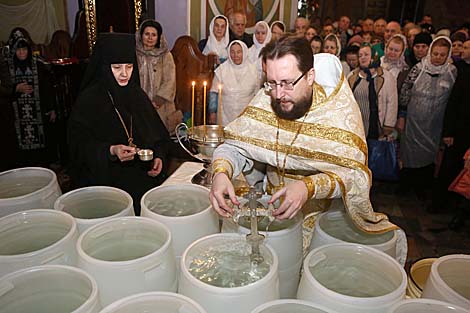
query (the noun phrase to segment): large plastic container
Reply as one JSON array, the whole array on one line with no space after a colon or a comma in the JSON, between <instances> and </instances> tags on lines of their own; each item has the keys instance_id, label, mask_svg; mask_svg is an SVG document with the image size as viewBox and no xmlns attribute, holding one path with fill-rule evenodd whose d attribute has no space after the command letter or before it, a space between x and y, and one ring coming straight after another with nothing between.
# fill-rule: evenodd
<instances>
[{"instance_id":1,"label":"large plastic container","mask_svg":"<svg viewBox=\"0 0 470 313\"><path fill-rule=\"evenodd\" d=\"M344 209L338 209L325 212L318 217L315 222L314 232L310 244L309 251L321 246L328 244L346 242L351 243L355 243L372 247L385 253L396 259L402 266L406 263L407 249L406 237L400 237L399 231L392 231L382 234L368 234L358 229L347 215Z\"/></svg>"},{"instance_id":2,"label":"large plastic container","mask_svg":"<svg viewBox=\"0 0 470 313\"><path fill-rule=\"evenodd\" d=\"M376 313L385 312L397 302L405 298L405 294L407 281L404 269L398 262L385 253L369 247L356 244L344 243L337 243L322 246L311 251L304 260L304 271L299 286L297 298L313 302L339 312L358 313Z\"/></svg>"},{"instance_id":3,"label":"large plastic container","mask_svg":"<svg viewBox=\"0 0 470 313\"><path fill-rule=\"evenodd\" d=\"M75 247L78 237L78 233L76 223L73 217L66 213L58 211L45 209L43 210L32 210L11 214L0 219L0 277L4 275L24 268L41 265L50 264L58 264L75 266L77 262L77 255Z\"/></svg>"},{"instance_id":4,"label":"large plastic container","mask_svg":"<svg viewBox=\"0 0 470 313\"><path fill-rule=\"evenodd\" d=\"M457 254L453 255L449 255L438 258L432 265L430 274L427 280L422 294L422 298L427 298L439 300L451 303L464 308L470 308L470 255Z\"/></svg>"},{"instance_id":5,"label":"large plastic container","mask_svg":"<svg viewBox=\"0 0 470 313\"><path fill-rule=\"evenodd\" d=\"M184 251L191 243L200 238L220 232L218 217L211 205L209 199L209 190L203 186L191 184L160 186L152 189L145 193L141 200L141 204L142 216L148 217L159 221L167 226L170 230L172 234L174 251L178 263Z\"/></svg>"},{"instance_id":6,"label":"large plastic container","mask_svg":"<svg viewBox=\"0 0 470 313\"><path fill-rule=\"evenodd\" d=\"M62 193L57 180L56 174L49 169L37 167L27 167L10 170L0 173L0 217L2 217L16 212L34 209L52 209L55 201Z\"/></svg>"},{"instance_id":7,"label":"large plastic container","mask_svg":"<svg viewBox=\"0 0 470 313\"><path fill-rule=\"evenodd\" d=\"M433 263L438 258L426 258L417 261L412 264L409 271L408 279L407 292L407 296L411 298L420 298L424 287L431 271L431 267Z\"/></svg>"},{"instance_id":8,"label":"large plastic container","mask_svg":"<svg viewBox=\"0 0 470 313\"><path fill-rule=\"evenodd\" d=\"M126 192L117 188L105 186L92 186L73 190L59 197L54 204L54 209L66 212L70 214L76 219L79 232L80 234L91 226L112 218L124 216L134 216L133 201L131 196Z\"/></svg>"},{"instance_id":9,"label":"large plastic container","mask_svg":"<svg viewBox=\"0 0 470 313\"><path fill-rule=\"evenodd\" d=\"M185 296L179 294L167 292L151 292L147 293L143 293L130 296L117 301L109 305L99 313L147 313L151 312L174 313L206 313L206 311L195 301Z\"/></svg>"},{"instance_id":10,"label":"large plastic container","mask_svg":"<svg viewBox=\"0 0 470 313\"><path fill-rule=\"evenodd\" d=\"M394 305L387 313L470 313L470 311L452 304L446 302L429 299L410 299L408 300L403 300Z\"/></svg>"},{"instance_id":11,"label":"large plastic container","mask_svg":"<svg viewBox=\"0 0 470 313\"><path fill-rule=\"evenodd\" d=\"M101 303L104 306L127 296L139 293L153 291L166 291L175 292L177 288L177 279L175 257L172 249L170 232L166 226L157 221L141 217L121 217L119 218L111 219L91 227L81 234L77 242L78 258L78 266L92 275L96 280L99 286Z\"/></svg>"},{"instance_id":12,"label":"large plastic container","mask_svg":"<svg viewBox=\"0 0 470 313\"><path fill-rule=\"evenodd\" d=\"M291 298L295 298L300 277L300 270L302 263L303 256L302 247L302 225L303 219L302 214L297 214L293 219L281 220L276 220L269 226L268 231L260 231L265 237L265 242L271 246L277 254L279 261L280 297L286 299ZM227 233L236 232L245 235L250 233L250 222L249 218L240 218L238 225L229 219L224 219L222 226L222 232ZM263 219L259 225L260 230L266 230L266 219ZM259 201L264 204L263 200L269 201L270 197Z\"/></svg>"},{"instance_id":13,"label":"large plastic container","mask_svg":"<svg viewBox=\"0 0 470 313\"><path fill-rule=\"evenodd\" d=\"M191 274L189 270L190 265L196 257L211 249L230 253L230 247L236 246L246 241L245 236L238 234L215 234L200 239L191 244L185 251L181 259L181 266L178 293L182 294L191 298L200 304L209 313L232 313L251 312L254 308L263 303L279 298L278 259L273 249L267 245L260 245L260 251L266 262L270 265L269 272L262 278L250 284L238 287L220 287L208 284L198 279Z\"/></svg>"},{"instance_id":14,"label":"large plastic container","mask_svg":"<svg viewBox=\"0 0 470 313\"><path fill-rule=\"evenodd\" d=\"M101 308L98 296L98 286L91 276L78 268L58 265L46 265L20 270L5 276L0 279L0 312L5 313L71 313L97 313Z\"/></svg>"},{"instance_id":15,"label":"large plastic container","mask_svg":"<svg viewBox=\"0 0 470 313\"><path fill-rule=\"evenodd\" d=\"M334 313L336 312L308 301L292 299L284 299L282 300L276 300L268 302L259 306L252 311L252 313Z\"/></svg>"}]
</instances>

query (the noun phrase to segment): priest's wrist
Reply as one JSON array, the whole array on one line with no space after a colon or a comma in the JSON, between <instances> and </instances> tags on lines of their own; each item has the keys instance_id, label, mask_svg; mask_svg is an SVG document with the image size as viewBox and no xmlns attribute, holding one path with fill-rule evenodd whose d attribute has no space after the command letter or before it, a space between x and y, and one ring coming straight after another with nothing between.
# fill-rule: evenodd
<instances>
[{"instance_id":1,"label":"priest's wrist","mask_svg":"<svg viewBox=\"0 0 470 313\"><path fill-rule=\"evenodd\" d=\"M222 167L218 167L214 169L212 174L212 178L215 178L216 175L220 173L223 173L224 174L230 179L229 171L226 168Z\"/></svg>"},{"instance_id":2,"label":"priest's wrist","mask_svg":"<svg viewBox=\"0 0 470 313\"><path fill-rule=\"evenodd\" d=\"M111 145L109 149L109 159L112 161L116 161L118 158L114 150L115 146L116 147L115 145Z\"/></svg>"},{"instance_id":3,"label":"priest's wrist","mask_svg":"<svg viewBox=\"0 0 470 313\"><path fill-rule=\"evenodd\" d=\"M302 181L306 186L308 192L307 195L307 199L311 199L314 196L315 192L315 184L313 180L310 176L309 176L302 178Z\"/></svg>"}]
</instances>

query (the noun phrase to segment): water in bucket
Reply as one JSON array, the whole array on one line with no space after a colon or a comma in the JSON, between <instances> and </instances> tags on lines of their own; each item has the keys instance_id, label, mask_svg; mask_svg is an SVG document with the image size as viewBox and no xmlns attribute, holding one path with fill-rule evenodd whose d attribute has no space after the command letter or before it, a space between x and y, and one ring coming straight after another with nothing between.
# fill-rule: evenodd
<instances>
[{"instance_id":1,"label":"water in bucket","mask_svg":"<svg viewBox=\"0 0 470 313\"><path fill-rule=\"evenodd\" d=\"M266 261L259 264L252 263L250 257L251 247L244 241L232 241L223 246L211 247L206 250L200 251L200 253L193 258L189 266L189 272L195 277L201 281L214 286L228 288L239 287L251 284L259 280L268 274L270 266Z\"/></svg>"},{"instance_id":2,"label":"water in bucket","mask_svg":"<svg viewBox=\"0 0 470 313\"><path fill-rule=\"evenodd\" d=\"M260 217L262 218L258 218L258 230L261 231L271 232L272 231L279 231L285 229L287 229L292 226L298 221L294 219L290 219L280 220L276 219L273 221L271 223L267 217ZM238 224L248 229L252 228L251 227L250 222L250 218L248 217L241 217L238 222Z\"/></svg>"},{"instance_id":3,"label":"water in bucket","mask_svg":"<svg viewBox=\"0 0 470 313\"><path fill-rule=\"evenodd\" d=\"M16 227L12 227L0 233L2 238L8 238L8 240L0 240L0 255L18 255L33 252L50 246L66 236L70 230L70 225L57 223L56 221L48 222L44 220L40 223L32 223L27 221L21 225L17 225Z\"/></svg>"},{"instance_id":4,"label":"water in bucket","mask_svg":"<svg viewBox=\"0 0 470 313\"><path fill-rule=\"evenodd\" d=\"M86 252L92 257L99 260L113 262L119 262L132 260L140 258L150 254L162 247L164 243L164 238L161 237L147 231L141 233L139 230L135 230L131 237L129 233L124 233L120 239L115 233L111 233L106 239L106 235L101 240L98 247L89 246L85 248Z\"/></svg>"},{"instance_id":5,"label":"water in bucket","mask_svg":"<svg viewBox=\"0 0 470 313\"><path fill-rule=\"evenodd\" d=\"M17 197L26 195L41 189L45 187L50 183L51 179L50 177L38 176L23 176L9 175L7 179L0 179L0 199L5 199Z\"/></svg>"},{"instance_id":6,"label":"water in bucket","mask_svg":"<svg viewBox=\"0 0 470 313\"><path fill-rule=\"evenodd\" d=\"M121 201L123 200L107 198L109 199L95 199L83 200L73 205L69 205L65 206L63 211L68 213L72 215L73 217L83 219L93 219L107 217L115 215L119 213L126 208L126 204Z\"/></svg>"},{"instance_id":7,"label":"water in bucket","mask_svg":"<svg viewBox=\"0 0 470 313\"><path fill-rule=\"evenodd\" d=\"M152 211L158 214L166 216L187 216L195 214L204 210L210 206L209 198L206 193L200 192L189 192L183 189L184 190L173 190L167 193L159 193L158 197L158 201L151 201L150 196L147 204L146 202L147 207Z\"/></svg>"},{"instance_id":8,"label":"water in bucket","mask_svg":"<svg viewBox=\"0 0 470 313\"><path fill-rule=\"evenodd\" d=\"M322 230L324 230L327 234L345 242L358 243L366 245L374 245L381 244L387 242L391 240L394 234L393 232L388 232L380 235L376 234L370 234L360 231L352 222L346 215L344 211L331 212L331 213L320 219L319 223Z\"/></svg>"},{"instance_id":9,"label":"water in bucket","mask_svg":"<svg viewBox=\"0 0 470 313\"><path fill-rule=\"evenodd\" d=\"M355 297L365 298L382 296L387 294L396 289L396 283L386 277L381 275L382 271L381 264L374 263L373 260L368 261L366 258L348 258L336 257L322 260L308 268L317 281L327 288L340 294Z\"/></svg>"}]
</instances>

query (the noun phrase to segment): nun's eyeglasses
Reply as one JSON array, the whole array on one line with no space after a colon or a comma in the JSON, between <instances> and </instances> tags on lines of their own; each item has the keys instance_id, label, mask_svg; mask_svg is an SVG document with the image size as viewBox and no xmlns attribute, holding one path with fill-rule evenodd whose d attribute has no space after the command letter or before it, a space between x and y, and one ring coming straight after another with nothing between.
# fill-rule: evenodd
<instances>
[{"instance_id":1,"label":"nun's eyeglasses","mask_svg":"<svg viewBox=\"0 0 470 313\"><path fill-rule=\"evenodd\" d=\"M284 80L278 83L274 81L269 81L264 83L265 90L268 92L270 92L277 89L275 88L278 86L280 86L280 88L288 91L293 90L295 85L303 78L308 71L306 71L299 77L293 81L291 82L284 81Z\"/></svg>"}]
</instances>

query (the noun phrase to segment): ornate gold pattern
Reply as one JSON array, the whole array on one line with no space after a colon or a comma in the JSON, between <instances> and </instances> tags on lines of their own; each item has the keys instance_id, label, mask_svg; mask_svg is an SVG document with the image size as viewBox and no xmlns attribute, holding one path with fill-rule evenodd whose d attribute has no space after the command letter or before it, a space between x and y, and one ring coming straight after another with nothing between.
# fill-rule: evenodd
<instances>
[{"instance_id":1,"label":"ornate gold pattern","mask_svg":"<svg viewBox=\"0 0 470 313\"><path fill-rule=\"evenodd\" d=\"M305 122L300 133L307 136L316 137L321 139L330 140L345 144L351 147L359 149L362 152L367 156L367 146L360 136L348 131L334 127L330 127L318 124ZM249 118L274 127L277 127L277 117L274 112L270 112L253 106L248 106L245 110L243 114ZM279 128L287 131L294 132L298 129L301 122L279 119Z\"/></svg>"},{"instance_id":2,"label":"ornate gold pattern","mask_svg":"<svg viewBox=\"0 0 470 313\"><path fill-rule=\"evenodd\" d=\"M328 173L327 175L330 177L330 189L326 197L327 198L331 198L336 188L336 181L335 177Z\"/></svg>"},{"instance_id":3,"label":"ornate gold pattern","mask_svg":"<svg viewBox=\"0 0 470 313\"><path fill-rule=\"evenodd\" d=\"M96 13L95 0L86 0L84 1L85 7L85 11L87 30L88 46L90 54L91 55L94 45L96 41Z\"/></svg>"},{"instance_id":4,"label":"ornate gold pattern","mask_svg":"<svg viewBox=\"0 0 470 313\"><path fill-rule=\"evenodd\" d=\"M97 33L96 9L95 2L98 0L85 0L84 2L86 22L88 45L91 56L91 54L96 41ZM138 31L139 22L142 12L142 0L134 0L135 21L136 29Z\"/></svg>"},{"instance_id":5,"label":"ornate gold pattern","mask_svg":"<svg viewBox=\"0 0 470 313\"><path fill-rule=\"evenodd\" d=\"M233 167L231 163L227 160L222 158L219 158L212 161L212 171L214 176L217 172L222 172L222 171L226 172L226 173L230 179L232 178L233 174Z\"/></svg>"},{"instance_id":6,"label":"ornate gold pattern","mask_svg":"<svg viewBox=\"0 0 470 313\"><path fill-rule=\"evenodd\" d=\"M287 153L290 148L290 154L296 155L302 157L318 161L330 163L344 167L350 168L355 170L359 169L363 171L368 174L370 180L372 178L371 173L368 167L360 162L347 158L343 158L333 155L317 151L308 150L304 148L298 147L290 147L286 145L279 145L279 151L283 153ZM226 139L231 139L250 144L272 151L276 151L276 145L271 142L266 141L250 137L246 137L235 135L231 131L225 130L224 133Z\"/></svg>"},{"instance_id":7,"label":"ornate gold pattern","mask_svg":"<svg viewBox=\"0 0 470 313\"><path fill-rule=\"evenodd\" d=\"M302 179L302 180L305 184L307 188L308 192L307 197L307 199L310 199L314 196L315 192L315 184L311 176L307 176Z\"/></svg>"}]
</instances>

